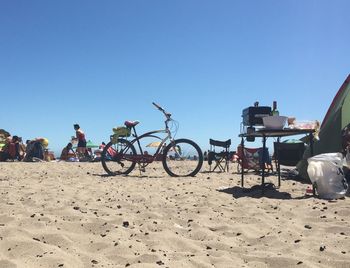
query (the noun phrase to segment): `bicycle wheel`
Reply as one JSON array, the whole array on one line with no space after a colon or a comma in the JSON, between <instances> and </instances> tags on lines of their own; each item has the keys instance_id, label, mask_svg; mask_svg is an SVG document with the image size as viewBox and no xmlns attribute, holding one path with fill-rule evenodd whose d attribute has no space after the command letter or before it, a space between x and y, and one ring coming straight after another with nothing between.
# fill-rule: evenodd
<instances>
[{"instance_id":1,"label":"bicycle wheel","mask_svg":"<svg viewBox=\"0 0 350 268\"><path fill-rule=\"evenodd\" d=\"M103 150L101 158L101 162L104 169L109 175L119 175L123 174L125 175L130 173L135 167L136 163L132 156L136 155L136 151L133 145L128 141L124 139L118 139L118 142L116 143L109 142Z\"/></svg>"},{"instance_id":2,"label":"bicycle wheel","mask_svg":"<svg viewBox=\"0 0 350 268\"><path fill-rule=\"evenodd\" d=\"M163 158L162 162L165 170L170 176L177 177L194 176L198 173L202 166L203 162L203 155L201 150L199 146L194 142L190 140L186 139L179 139L174 141L167 145L163 152Z\"/></svg>"}]
</instances>

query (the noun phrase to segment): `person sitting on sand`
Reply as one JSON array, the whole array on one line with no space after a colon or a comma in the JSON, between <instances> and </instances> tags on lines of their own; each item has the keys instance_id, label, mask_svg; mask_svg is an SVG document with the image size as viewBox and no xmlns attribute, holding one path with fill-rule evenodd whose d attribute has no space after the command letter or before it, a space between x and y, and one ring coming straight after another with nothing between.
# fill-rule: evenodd
<instances>
[{"instance_id":1,"label":"person sitting on sand","mask_svg":"<svg viewBox=\"0 0 350 268\"><path fill-rule=\"evenodd\" d=\"M343 169L344 173L344 175L348 183L350 183L350 168L349 163L350 165L350 124L349 124L341 131L342 145L342 151L343 155L347 164L348 165L344 165Z\"/></svg>"},{"instance_id":2,"label":"person sitting on sand","mask_svg":"<svg viewBox=\"0 0 350 268\"><path fill-rule=\"evenodd\" d=\"M40 137L39 137L29 141L27 141L26 157L25 155L24 161L30 161L28 162L39 160L44 160L47 153L47 151L46 149L48 145L48 139Z\"/></svg>"},{"instance_id":3,"label":"person sitting on sand","mask_svg":"<svg viewBox=\"0 0 350 268\"><path fill-rule=\"evenodd\" d=\"M75 158L76 156L76 155L72 147L73 147L72 143L68 143L66 147L64 147L61 153L60 160L67 161L71 158Z\"/></svg>"},{"instance_id":4,"label":"person sitting on sand","mask_svg":"<svg viewBox=\"0 0 350 268\"><path fill-rule=\"evenodd\" d=\"M15 136L11 137L7 137L5 141L5 146L4 146L0 155L0 161L15 160L16 160L20 161L22 158L20 152L20 140L18 136Z\"/></svg>"},{"instance_id":5,"label":"person sitting on sand","mask_svg":"<svg viewBox=\"0 0 350 268\"><path fill-rule=\"evenodd\" d=\"M23 142L22 137L19 137L18 139L19 147L19 151L20 159L23 160L25 156L26 149L26 145Z\"/></svg>"},{"instance_id":6,"label":"person sitting on sand","mask_svg":"<svg viewBox=\"0 0 350 268\"><path fill-rule=\"evenodd\" d=\"M345 157L348 152L349 154L350 149L350 124L349 124L341 131L342 145L342 152Z\"/></svg>"},{"instance_id":7,"label":"person sitting on sand","mask_svg":"<svg viewBox=\"0 0 350 268\"><path fill-rule=\"evenodd\" d=\"M105 142L102 142L99 146L99 147L98 149L94 151L94 153L96 156L97 157L101 157L103 151L106 146Z\"/></svg>"},{"instance_id":8,"label":"person sitting on sand","mask_svg":"<svg viewBox=\"0 0 350 268\"><path fill-rule=\"evenodd\" d=\"M103 150L104 149L106 145L105 142L102 142L99 146L99 148L102 152Z\"/></svg>"},{"instance_id":9,"label":"person sitting on sand","mask_svg":"<svg viewBox=\"0 0 350 268\"><path fill-rule=\"evenodd\" d=\"M265 151L263 151L263 148L259 148L258 152L259 156L259 160L260 168L263 169L263 168L268 172L273 172L273 168L271 158L269 153L268 148L265 148Z\"/></svg>"}]
</instances>

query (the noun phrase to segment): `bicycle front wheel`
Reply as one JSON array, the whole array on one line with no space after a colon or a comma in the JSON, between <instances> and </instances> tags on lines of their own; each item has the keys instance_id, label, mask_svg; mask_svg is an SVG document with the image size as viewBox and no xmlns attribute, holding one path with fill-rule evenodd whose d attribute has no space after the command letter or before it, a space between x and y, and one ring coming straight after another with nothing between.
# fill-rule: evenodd
<instances>
[{"instance_id":1,"label":"bicycle front wheel","mask_svg":"<svg viewBox=\"0 0 350 268\"><path fill-rule=\"evenodd\" d=\"M109 142L103 150L101 158L101 162L104 169L108 174L113 176L116 175L125 175L130 173L134 168L136 164L135 160L132 157L136 155L136 151L134 147L128 140L122 139L118 139L117 143Z\"/></svg>"},{"instance_id":2,"label":"bicycle front wheel","mask_svg":"<svg viewBox=\"0 0 350 268\"><path fill-rule=\"evenodd\" d=\"M162 163L165 170L170 176L177 177L195 176L201 168L203 163L203 155L201 150L199 146L194 142L190 140L186 139L179 139L174 141L167 145L163 152L163 159Z\"/></svg>"}]
</instances>

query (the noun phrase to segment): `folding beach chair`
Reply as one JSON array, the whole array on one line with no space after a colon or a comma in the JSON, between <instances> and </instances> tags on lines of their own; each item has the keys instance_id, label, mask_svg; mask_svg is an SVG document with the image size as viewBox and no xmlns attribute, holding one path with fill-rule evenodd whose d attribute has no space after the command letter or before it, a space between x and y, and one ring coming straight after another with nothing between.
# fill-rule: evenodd
<instances>
[{"instance_id":1,"label":"folding beach chair","mask_svg":"<svg viewBox=\"0 0 350 268\"><path fill-rule=\"evenodd\" d=\"M237 163L238 163L237 168L237 173L241 173L242 169L247 171L251 170L258 171L261 169L260 158L259 152L260 148L250 148L244 147L244 153L241 146L239 145L237 148L237 152L234 157L235 158Z\"/></svg>"},{"instance_id":2,"label":"folding beach chair","mask_svg":"<svg viewBox=\"0 0 350 268\"><path fill-rule=\"evenodd\" d=\"M302 142L293 143L281 142L274 142L274 146L275 162L277 169L280 165L289 166L296 166L299 161L303 158L303 156L305 149L305 144Z\"/></svg>"},{"instance_id":3,"label":"folding beach chair","mask_svg":"<svg viewBox=\"0 0 350 268\"><path fill-rule=\"evenodd\" d=\"M226 141L219 141L211 139L209 141L210 145L210 149L208 155L208 163L210 167L210 172L213 171L218 168L221 172L229 171L230 151L229 151L231 143L230 139ZM216 147L221 147L223 151L219 152L216 152ZM211 170L211 166L213 162L215 162L215 166L214 166L213 170Z\"/></svg>"}]
</instances>

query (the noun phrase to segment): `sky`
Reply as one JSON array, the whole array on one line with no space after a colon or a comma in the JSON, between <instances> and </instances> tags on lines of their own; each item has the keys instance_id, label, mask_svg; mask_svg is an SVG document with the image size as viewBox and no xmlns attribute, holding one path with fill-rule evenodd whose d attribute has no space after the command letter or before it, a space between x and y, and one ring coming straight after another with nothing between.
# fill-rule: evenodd
<instances>
[{"instance_id":1,"label":"sky","mask_svg":"<svg viewBox=\"0 0 350 268\"><path fill-rule=\"evenodd\" d=\"M143 0L121 1L64 0L60 1L32 0L0 0L0 84L1 102L0 127L26 139L45 136L50 142L49 148L58 153L75 133L72 124L79 123L87 138L98 144L109 139L113 127L122 126L125 120L139 120L138 133L164 128L164 116L152 106L152 101L157 102L173 115L180 124L176 138L192 138L205 150L209 148L209 138L220 140L232 139L232 150L238 145L242 110L257 101L262 105L271 106L273 101L277 101L280 115L293 116L300 120L322 120L335 94L350 72L349 49L349 19L350 1L344 0L263 0L176 0Z\"/></svg>"}]
</instances>

